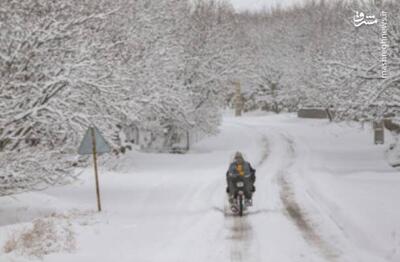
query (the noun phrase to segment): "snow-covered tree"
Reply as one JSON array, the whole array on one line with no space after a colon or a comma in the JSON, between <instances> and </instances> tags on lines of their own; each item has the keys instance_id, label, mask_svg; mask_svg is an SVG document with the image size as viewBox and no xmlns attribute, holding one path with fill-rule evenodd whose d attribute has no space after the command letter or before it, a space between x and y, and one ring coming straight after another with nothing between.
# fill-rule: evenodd
<instances>
[{"instance_id":1,"label":"snow-covered tree","mask_svg":"<svg viewBox=\"0 0 400 262\"><path fill-rule=\"evenodd\" d=\"M232 82L239 79L246 69L246 65L243 59L246 53L242 32L238 21L231 6L225 2L221 1L194 1L190 15L184 46L185 53L183 83L185 87L190 93L192 100L193 107L190 115L196 125L205 133L215 132L221 118L220 109L223 103L226 94L233 90Z\"/></svg>"},{"instance_id":2,"label":"snow-covered tree","mask_svg":"<svg viewBox=\"0 0 400 262\"><path fill-rule=\"evenodd\" d=\"M0 175L0 195L45 188L50 184L66 182L70 179L74 166L79 165L76 150L86 128L92 124L97 125L112 144L116 152L123 151L120 133L124 128L133 125L151 134L147 146L151 147L161 140L160 148L169 147L177 140L176 134L197 130L206 133L214 133L219 123L220 111L228 78L238 72L238 48L233 11L227 4L199 2L194 5L185 0L166 0L158 1L136 0L87 0L71 3L63 1L31 0L24 1L6 0L0 7L0 162L3 168Z\"/></svg>"},{"instance_id":3,"label":"snow-covered tree","mask_svg":"<svg viewBox=\"0 0 400 262\"><path fill-rule=\"evenodd\" d=\"M106 65L107 60L106 51L112 50L112 43L104 42L99 35L105 22L108 13L93 13L89 2L82 2L79 6L61 1L10 1L2 2L0 13L1 20L0 27L0 112L0 161L3 168L0 180L0 195L12 193L17 189L22 191L34 188L41 188L48 184L58 183L68 174L68 170L72 165L69 157L75 152L78 141L84 128L93 123L111 128L114 115L123 115L123 110L114 106L123 99L123 90L107 85L107 79L112 72Z\"/></svg>"},{"instance_id":4,"label":"snow-covered tree","mask_svg":"<svg viewBox=\"0 0 400 262\"><path fill-rule=\"evenodd\" d=\"M245 25L246 31L254 49L254 63L258 65L253 70L253 81L247 95L250 108L255 103L260 107L270 110L274 107L268 106L277 102L284 104L290 101L295 104L329 107L333 106L338 111L337 118L342 119L358 119L364 117L373 118L380 117L386 112L394 110L394 105L398 105L398 41L399 23L397 13L400 4L395 1L387 1L379 8L372 3L364 1L345 2L341 1L311 1L305 4L282 10L278 9L266 12L241 14L241 19ZM387 15L388 68L389 74L386 79L382 79L381 53L382 23L381 11L386 11ZM379 20L378 24L359 27L354 26L353 21L355 14L355 9L370 14L374 14Z\"/></svg>"}]
</instances>

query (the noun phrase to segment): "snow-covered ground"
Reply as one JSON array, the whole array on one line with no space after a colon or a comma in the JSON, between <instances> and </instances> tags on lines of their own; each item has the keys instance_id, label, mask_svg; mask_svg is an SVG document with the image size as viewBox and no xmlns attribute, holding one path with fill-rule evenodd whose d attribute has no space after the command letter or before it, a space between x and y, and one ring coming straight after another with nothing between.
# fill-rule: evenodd
<instances>
[{"instance_id":1,"label":"snow-covered ground","mask_svg":"<svg viewBox=\"0 0 400 262\"><path fill-rule=\"evenodd\" d=\"M81 181L69 186L55 188L45 191L0 198L0 243L1 247L13 236L18 236L21 230L30 228L34 219L44 217L55 225L59 242L69 239L76 247L45 255L42 260L48 262L135 261L173 262L184 261L242 261L305 262L322 261L365 262L400 261L400 211L396 205L400 196L400 171L392 169L384 159L384 147L372 145L372 134L368 127L364 130L355 124L331 124L324 120L309 120L299 119L290 114L263 116L256 115L239 118L225 117L219 136L206 139L194 146L189 154L179 155L130 153L101 170L100 178L103 209L101 215L95 212L96 205L92 169L85 170ZM225 211L225 173L233 154L237 150L242 151L257 170L257 191L254 197L254 205L243 218L235 217ZM0 261L20 262L34 261L34 258L19 253L19 248L12 252L0 251ZM72 232L71 239L62 237Z\"/></svg>"}]
</instances>

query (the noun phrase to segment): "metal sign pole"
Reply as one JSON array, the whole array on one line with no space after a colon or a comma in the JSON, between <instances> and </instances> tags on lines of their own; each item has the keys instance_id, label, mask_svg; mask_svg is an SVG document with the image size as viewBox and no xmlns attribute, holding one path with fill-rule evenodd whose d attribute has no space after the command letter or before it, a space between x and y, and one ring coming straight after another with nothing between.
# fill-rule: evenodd
<instances>
[{"instance_id":1,"label":"metal sign pole","mask_svg":"<svg viewBox=\"0 0 400 262\"><path fill-rule=\"evenodd\" d=\"M91 127L92 142L93 146L93 155L94 165L95 175L96 187L97 203L98 211L101 212L101 207L100 192L98 175L97 158L96 143L95 132L94 127Z\"/></svg>"},{"instance_id":2,"label":"metal sign pole","mask_svg":"<svg viewBox=\"0 0 400 262\"><path fill-rule=\"evenodd\" d=\"M78 152L81 155L88 155L92 154L93 156L95 176L97 203L98 211L101 212L101 202L100 191L99 180L97 160L97 153L101 154L102 153L110 153L112 149L100 132L96 126L92 125L87 130L85 134L79 147Z\"/></svg>"}]
</instances>

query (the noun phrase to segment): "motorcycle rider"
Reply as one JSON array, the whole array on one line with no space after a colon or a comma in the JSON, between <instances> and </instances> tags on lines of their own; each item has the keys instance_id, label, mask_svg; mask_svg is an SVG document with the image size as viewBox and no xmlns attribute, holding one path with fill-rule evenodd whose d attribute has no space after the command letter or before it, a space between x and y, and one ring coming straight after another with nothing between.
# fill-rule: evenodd
<instances>
[{"instance_id":1,"label":"motorcycle rider","mask_svg":"<svg viewBox=\"0 0 400 262\"><path fill-rule=\"evenodd\" d=\"M235 189L235 182L239 177L245 184L245 194L246 202L250 207L252 204L252 193L255 192L255 188L254 184L256 179L255 174L255 169L251 166L249 162L245 161L243 156L241 152L236 152L234 157L234 161L230 165L228 170L226 174L227 184L227 188L226 190L229 196L229 201L232 205L234 196Z\"/></svg>"}]
</instances>

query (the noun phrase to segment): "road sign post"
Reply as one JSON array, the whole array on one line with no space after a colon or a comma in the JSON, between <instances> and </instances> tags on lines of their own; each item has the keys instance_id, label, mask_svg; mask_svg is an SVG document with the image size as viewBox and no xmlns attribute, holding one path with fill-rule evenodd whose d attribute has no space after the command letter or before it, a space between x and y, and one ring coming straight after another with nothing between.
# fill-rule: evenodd
<instances>
[{"instance_id":1,"label":"road sign post","mask_svg":"<svg viewBox=\"0 0 400 262\"><path fill-rule=\"evenodd\" d=\"M92 141L93 147L93 157L94 165L95 177L96 187L97 203L98 211L101 212L101 203L100 192L98 174L97 160L96 143L96 139L94 127L90 127L91 131Z\"/></svg>"},{"instance_id":2,"label":"road sign post","mask_svg":"<svg viewBox=\"0 0 400 262\"><path fill-rule=\"evenodd\" d=\"M78 153L82 155L92 154L93 156L94 167L95 179L96 190L97 202L97 206L99 213L102 210L101 205L101 199L99 181L98 169L97 160L97 154L102 153L107 153L111 151L111 148L106 141L99 131L95 126L92 126L87 130L79 148Z\"/></svg>"}]
</instances>

